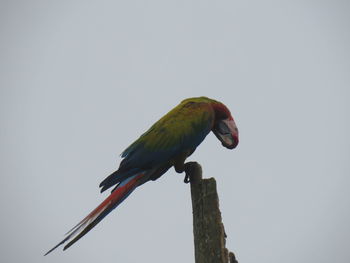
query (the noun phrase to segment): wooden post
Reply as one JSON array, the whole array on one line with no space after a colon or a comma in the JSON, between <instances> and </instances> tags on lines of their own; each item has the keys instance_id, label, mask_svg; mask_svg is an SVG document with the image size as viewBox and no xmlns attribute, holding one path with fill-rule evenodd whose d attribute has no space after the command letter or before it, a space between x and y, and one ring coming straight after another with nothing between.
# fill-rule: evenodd
<instances>
[{"instance_id":1,"label":"wooden post","mask_svg":"<svg viewBox=\"0 0 350 263\"><path fill-rule=\"evenodd\" d=\"M193 217L193 228L195 252L195 263L238 263L233 253L228 251L225 246L226 235L219 208L219 201L216 186L216 182L214 178L202 179L202 170L200 165L195 162L186 163L186 174L190 177Z\"/></svg>"}]
</instances>

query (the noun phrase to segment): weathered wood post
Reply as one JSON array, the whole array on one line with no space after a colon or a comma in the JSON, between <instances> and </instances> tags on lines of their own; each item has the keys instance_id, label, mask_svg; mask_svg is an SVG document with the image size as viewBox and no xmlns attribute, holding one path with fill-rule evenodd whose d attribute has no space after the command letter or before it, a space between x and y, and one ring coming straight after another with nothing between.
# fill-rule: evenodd
<instances>
[{"instance_id":1,"label":"weathered wood post","mask_svg":"<svg viewBox=\"0 0 350 263\"><path fill-rule=\"evenodd\" d=\"M228 251L228 250L225 246L226 236L219 208L219 201L216 186L216 182L214 178L202 179L202 170L200 165L195 162L190 162L185 165L187 166L186 173L189 176L191 184L192 209L193 213L193 228L195 252L195 263L238 263L233 253Z\"/></svg>"}]
</instances>

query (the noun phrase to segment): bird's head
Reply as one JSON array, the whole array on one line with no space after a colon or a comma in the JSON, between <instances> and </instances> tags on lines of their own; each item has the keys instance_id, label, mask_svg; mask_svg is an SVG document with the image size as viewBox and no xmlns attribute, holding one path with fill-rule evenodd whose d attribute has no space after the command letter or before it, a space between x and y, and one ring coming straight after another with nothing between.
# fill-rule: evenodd
<instances>
[{"instance_id":1,"label":"bird's head","mask_svg":"<svg viewBox=\"0 0 350 263\"><path fill-rule=\"evenodd\" d=\"M215 117L213 126L212 130L215 135L221 142L223 146L229 149L233 149L234 148L238 145L239 141L239 133L237 127L233 118L230 112L226 106L223 104L218 102L212 104L215 113Z\"/></svg>"}]
</instances>

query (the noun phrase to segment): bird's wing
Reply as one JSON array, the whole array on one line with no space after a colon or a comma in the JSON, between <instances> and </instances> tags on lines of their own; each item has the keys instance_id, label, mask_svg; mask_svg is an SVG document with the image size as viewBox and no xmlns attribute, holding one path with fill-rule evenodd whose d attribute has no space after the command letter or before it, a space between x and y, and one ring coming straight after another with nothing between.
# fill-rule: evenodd
<instances>
[{"instance_id":1,"label":"bird's wing","mask_svg":"<svg viewBox=\"0 0 350 263\"><path fill-rule=\"evenodd\" d=\"M179 154L187 150L194 150L204 139L211 129L214 121L214 113L210 105L206 103L200 103L188 101L184 101L172 110L157 122L137 140L126 149L121 156L125 158L121 163L119 170L127 170L135 168L151 168L155 165L163 163L168 161Z\"/></svg>"},{"instance_id":2,"label":"bird's wing","mask_svg":"<svg viewBox=\"0 0 350 263\"><path fill-rule=\"evenodd\" d=\"M165 172L171 165L171 160L180 154L187 151L194 151L197 146L202 142L213 126L214 116L214 111L208 103L204 103L194 102L186 100L181 103L158 121L147 131L142 135L122 153L123 159L118 170L113 173L103 180L100 185L102 192L125 179L141 171L150 170L159 167L164 167Z\"/></svg>"}]
</instances>

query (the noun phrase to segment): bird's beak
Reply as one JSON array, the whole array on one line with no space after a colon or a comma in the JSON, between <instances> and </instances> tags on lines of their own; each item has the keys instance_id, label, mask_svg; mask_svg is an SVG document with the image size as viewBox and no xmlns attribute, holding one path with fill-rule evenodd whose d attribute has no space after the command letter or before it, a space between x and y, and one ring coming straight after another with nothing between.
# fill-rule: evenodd
<instances>
[{"instance_id":1,"label":"bird's beak","mask_svg":"<svg viewBox=\"0 0 350 263\"><path fill-rule=\"evenodd\" d=\"M238 145L239 141L238 130L236 125L233 119L223 119L225 120L221 120L216 123L213 129L213 131L216 136L221 142L223 146L229 149L233 149L234 148Z\"/></svg>"}]
</instances>

